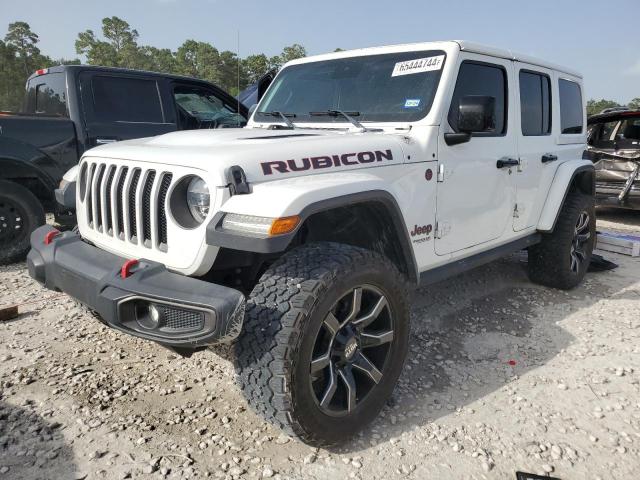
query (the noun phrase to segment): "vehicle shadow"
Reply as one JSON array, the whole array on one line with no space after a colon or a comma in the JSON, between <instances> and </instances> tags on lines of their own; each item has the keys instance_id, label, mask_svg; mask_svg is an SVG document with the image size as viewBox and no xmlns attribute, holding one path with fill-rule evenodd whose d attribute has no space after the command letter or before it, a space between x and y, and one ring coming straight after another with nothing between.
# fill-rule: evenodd
<instances>
[{"instance_id":1,"label":"vehicle shadow","mask_svg":"<svg viewBox=\"0 0 640 480\"><path fill-rule=\"evenodd\" d=\"M33 404L28 403L21 407L14 406L0 400L0 480L30 480L41 479L74 480L79 478L77 474L72 449L66 442L60 430L61 425L56 423L49 423L34 411Z\"/></svg>"},{"instance_id":2,"label":"vehicle shadow","mask_svg":"<svg viewBox=\"0 0 640 480\"><path fill-rule=\"evenodd\" d=\"M635 228L636 231L640 232L640 210L621 209L617 208L603 207L598 207L596 214L598 219L607 222L615 223L624 227L628 227Z\"/></svg>"},{"instance_id":3,"label":"vehicle shadow","mask_svg":"<svg viewBox=\"0 0 640 480\"><path fill-rule=\"evenodd\" d=\"M466 408L471 404L502 388L515 378L547 363L575 340L558 322L598 301L603 296L615 295L617 290L609 287L604 277L612 273L589 273L587 279L590 285L582 285L568 293L532 284L526 276L526 253L519 253L461 275L417 291L413 299L411 312L412 330L408 355L404 370L392 397L376 420L349 443L331 450L337 453L353 453L387 441L404 433ZM567 302L568 296L579 301Z\"/></svg>"}]
</instances>

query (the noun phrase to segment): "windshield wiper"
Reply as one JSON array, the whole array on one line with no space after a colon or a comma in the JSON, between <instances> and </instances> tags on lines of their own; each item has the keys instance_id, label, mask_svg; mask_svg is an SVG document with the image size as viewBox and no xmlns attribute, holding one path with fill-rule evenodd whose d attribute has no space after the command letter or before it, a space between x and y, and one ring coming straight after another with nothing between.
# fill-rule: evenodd
<instances>
[{"instance_id":1,"label":"windshield wiper","mask_svg":"<svg viewBox=\"0 0 640 480\"><path fill-rule=\"evenodd\" d=\"M277 117L281 118L288 127L292 129L296 128L295 124L287 117L291 117L295 118L297 114L291 113L284 113L280 111L260 111L255 113L270 116Z\"/></svg>"},{"instance_id":2,"label":"windshield wiper","mask_svg":"<svg viewBox=\"0 0 640 480\"><path fill-rule=\"evenodd\" d=\"M359 116L361 112L353 111L347 111L347 112L340 110L328 110L326 111L309 112L309 116L329 116L336 117L341 116L348 121L362 132L369 130L355 119L354 120L353 116Z\"/></svg>"}]
</instances>

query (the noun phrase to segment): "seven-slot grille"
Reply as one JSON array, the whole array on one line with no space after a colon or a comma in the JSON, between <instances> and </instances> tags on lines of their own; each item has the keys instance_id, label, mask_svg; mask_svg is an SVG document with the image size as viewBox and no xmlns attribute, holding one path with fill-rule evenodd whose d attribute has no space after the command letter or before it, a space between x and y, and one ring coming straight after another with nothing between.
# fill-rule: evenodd
<instances>
[{"instance_id":1,"label":"seven-slot grille","mask_svg":"<svg viewBox=\"0 0 640 480\"><path fill-rule=\"evenodd\" d=\"M98 162L94 163L88 162L88 167L81 169L81 175L86 176L79 181L86 187L81 189L81 199L84 204L88 227L103 234L128 242L167 252L167 193L172 181L171 173L136 167L121 166Z\"/></svg>"}]
</instances>

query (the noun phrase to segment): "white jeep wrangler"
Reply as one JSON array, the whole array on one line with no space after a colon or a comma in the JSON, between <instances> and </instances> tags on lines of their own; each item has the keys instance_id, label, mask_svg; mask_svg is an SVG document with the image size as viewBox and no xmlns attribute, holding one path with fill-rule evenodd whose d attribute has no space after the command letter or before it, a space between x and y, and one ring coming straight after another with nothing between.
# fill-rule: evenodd
<instances>
[{"instance_id":1,"label":"white jeep wrangler","mask_svg":"<svg viewBox=\"0 0 640 480\"><path fill-rule=\"evenodd\" d=\"M407 349L409 330L409 297L413 287L431 283L519 250L527 249L531 281L563 289L575 287L586 274L595 240L594 171L591 161L581 159L586 137L581 75L567 69L508 51L455 41L383 47L335 53L291 61L279 72L244 129L189 131L107 145L88 151L80 161L76 195L79 235L44 226L33 233L28 263L30 275L49 288L67 292L99 315L109 326L184 352L235 339L239 383L250 405L273 422L310 443L328 445L346 439L372 420L387 401L401 372Z\"/></svg>"}]
</instances>

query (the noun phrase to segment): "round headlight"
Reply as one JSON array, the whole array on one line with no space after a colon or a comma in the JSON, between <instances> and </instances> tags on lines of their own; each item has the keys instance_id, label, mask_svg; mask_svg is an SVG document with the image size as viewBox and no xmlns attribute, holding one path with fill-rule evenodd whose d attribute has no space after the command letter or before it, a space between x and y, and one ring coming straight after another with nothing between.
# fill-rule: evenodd
<instances>
[{"instance_id":1,"label":"round headlight","mask_svg":"<svg viewBox=\"0 0 640 480\"><path fill-rule=\"evenodd\" d=\"M210 196L208 187L204 180L198 177L193 177L189 183L187 190L187 204L192 216L198 223L202 223L208 215L210 206Z\"/></svg>"}]
</instances>

